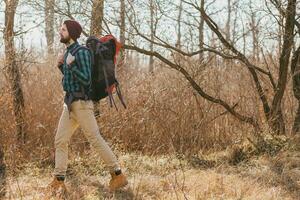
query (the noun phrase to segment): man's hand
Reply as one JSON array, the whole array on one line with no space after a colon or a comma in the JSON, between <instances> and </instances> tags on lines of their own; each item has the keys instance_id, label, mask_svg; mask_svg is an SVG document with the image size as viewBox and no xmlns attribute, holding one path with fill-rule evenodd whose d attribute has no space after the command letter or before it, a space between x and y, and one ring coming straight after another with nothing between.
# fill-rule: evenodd
<instances>
[{"instance_id":1,"label":"man's hand","mask_svg":"<svg viewBox=\"0 0 300 200\"><path fill-rule=\"evenodd\" d=\"M75 56L72 56L71 53L68 53L67 60L66 58L67 65L71 65L75 60Z\"/></svg>"},{"instance_id":2,"label":"man's hand","mask_svg":"<svg viewBox=\"0 0 300 200\"><path fill-rule=\"evenodd\" d=\"M60 67L64 62L64 53L60 53L57 58L57 67Z\"/></svg>"}]
</instances>

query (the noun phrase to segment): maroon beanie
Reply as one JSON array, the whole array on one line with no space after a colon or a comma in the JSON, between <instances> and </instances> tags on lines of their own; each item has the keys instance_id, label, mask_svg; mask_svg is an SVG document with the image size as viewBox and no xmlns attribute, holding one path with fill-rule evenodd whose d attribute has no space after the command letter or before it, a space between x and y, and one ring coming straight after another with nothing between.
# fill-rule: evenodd
<instances>
[{"instance_id":1,"label":"maroon beanie","mask_svg":"<svg viewBox=\"0 0 300 200\"><path fill-rule=\"evenodd\" d=\"M69 36L75 41L79 38L82 31L82 27L81 26L77 21L73 20L65 20L63 24L65 24L69 33Z\"/></svg>"}]
</instances>

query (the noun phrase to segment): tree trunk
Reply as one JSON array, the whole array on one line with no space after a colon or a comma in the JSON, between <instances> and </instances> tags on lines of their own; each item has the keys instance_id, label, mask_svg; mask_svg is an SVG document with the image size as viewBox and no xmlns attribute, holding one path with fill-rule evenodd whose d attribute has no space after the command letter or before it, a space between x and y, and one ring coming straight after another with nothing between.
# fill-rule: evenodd
<instances>
[{"instance_id":1,"label":"tree trunk","mask_svg":"<svg viewBox=\"0 0 300 200\"><path fill-rule=\"evenodd\" d=\"M154 27L154 3L153 1L155 0L150 0L150 27L151 25L150 29L151 33L150 38L151 36L151 41L154 41L154 33L155 35L154 30L155 32ZM149 66L149 72L152 73L153 73L154 67L154 59L153 55L150 55ZM154 48L153 42L151 42L150 45L150 51L153 52Z\"/></svg>"},{"instance_id":2,"label":"tree trunk","mask_svg":"<svg viewBox=\"0 0 300 200\"><path fill-rule=\"evenodd\" d=\"M227 19L225 29L225 38L230 44L231 42L231 15L232 11L231 4L231 0L227 0L227 11L228 11L227 15ZM224 59L223 62L225 66L226 67L232 66L231 65L232 61L228 59ZM227 53L230 51L228 50L224 51Z\"/></svg>"},{"instance_id":3,"label":"tree trunk","mask_svg":"<svg viewBox=\"0 0 300 200\"><path fill-rule=\"evenodd\" d=\"M121 0L120 15L120 22L121 20L120 29L120 41L122 44L123 46L125 43L125 17L126 17L125 13L126 15L125 10L126 12L125 5L125 0Z\"/></svg>"},{"instance_id":4,"label":"tree trunk","mask_svg":"<svg viewBox=\"0 0 300 200\"><path fill-rule=\"evenodd\" d=\"M102 23L104 15L104 0L93 0L92 11L91 25L90 30L90 35L101 36L102 34Z\"/></svg>"},{"instance_id":5,"label":"tree trunk","mask_svg":"<svg viewBox=\"0 0 300 200\"><path fill-rule=\"evenodd\" d=\"M285 124L282 112L282 110L280 107L279 109L276 114L275 113L272 117L271 115L268 121L269 121L269 126L274 133L277 134L285 134Z\"/></svg>"},{"instance_id":6,"label":"tree trunk","mask_svg":"<svg viewBox=\"0 0 300 200\"><path fill-rule=\"evenodd\" d=\"M92 9L90 31L90 35L95 35L93 36L100 37L102 34L102 24L104 16L104 0L93 0ZM97 118L99 116L100 110L100 106L99 102L95 102L94 110L94 114ZM90 147L89 143L85 143L85 148L87 149L91 148Z\"/></svg>"},{"instance_id":7,"label":"tree trunk","mask_svg":"<svg viewBox=\"0 0 300 200\"><path fill-rule=\"evenodd\" d=\"M287 78L289 62L290 58L291 50L293 45L294 39L295 16L296 14L296 0L289 0L286 11L286 17L283 41L282 51L280 56L279 67L279 73L278 82L276 88L276 92L273 99L272 104L272 109L271 109L269 121L271 121L271 127L275 133L280 134L285 134L285 127L281 112L281 102L283 97L287 82Z\"/></svg>"},{"instance_id":8,"label":"tree trunk","mask_svg":"<svg viewBox=\"0 0 300 200\"><path fill-rule=\"evenodd\" d=\"M3 147L0 143L0 199L4 197L6 192L5 186L6 184L6 166L4 162L4 154Z\"/></svg>"},{"instance_id":9,"label":"tree trunk","mask_svg":"<svg viewBox=\"0 0 300 200\"><path fill-rule=\"evenodd\" d=\"M178 13L177 23L178 27L177 32L177 38L176 47L179 49L181 49L181 24L182 8L182 0L180 0L179 8Z\"/></svg>"},{"instance_id":10,"label":"tree trunk","mask_svg":"<svg viewBox=\"0 0 300 200\"><path fill-rule=\"evenodd\" d=\"M276 56L279 56L282 50L282 40L284 32L284 26L282 26L284 23L284 17L285 19L284 15L280 15L279 18L279 22L280 24L278 26L278 51ZM281 6L282 4L282 2L281 1L283 0L278 0L278 2Z\"/></svg>"},{"instance_id":11,"label":"tree trunk","mask_svg":"<svg viewBox=\"0 0 300 200\"><path fill-rule=\"evenodd\" d=\"M252 35L252 45L253 47L252 52L254 61L259 61L259 48L258 35L258 31L256 19L256 15L254 11L251 11L251 22L250 27Z\"/></svg>"},{"instance_id":12,"label":"tree trunk","mask_svg":"<svg viewBox=\"0 0 300 200\"><path fill-rule=\"evenodd\" d=\"M231 15L231 0L227 0L227 10L228 8L227 20L225 30L225 37L227 41L230 41L231 35L230 37L230 33L231 27L230 29Z\"/></svg>"},{"instance_id":13,"label":"tree trunk","mask_svg":"<svg viewBox=\"0 0 300 200\"><path fill-rule=\"evenodd\" d=\"M210 46L215 49L217 45L216 43L216 39L217 40L213 31L211 33ZM212 58L212 61L213 65L217 65L217 58L216 54L215 54L211 52L208 53L209 58Z\"/></svg>"},{"instance_id":14,"label":"tree trunk","mask_svg":"<svg viewBox=\"0 0 300 200\"><path fill-rule=\"evenodd\" d=\"M244 24L242 24L242 29L243 37L242 35L243 39L243 55L246 55L246 46L247 42L246 37L246 26L245 28Z\"/></svg>"},{"instance_id":15,"label":"tree trunk","mask_svg":"<svg viewBox=\"0 0 300 200\"><path fill-rule=\"evenodd\" d=\"M48 55L51 54L53 54L54 34L54 8L55 0L45 0L45 33L47 44L47 51Z\"/></svg>"},{"instance_id":16,"label":"tree trunk","mask_svg":"<svg viewBox=\"0 0 300 200\"><path fill-rule=\"evenodd\" d=\"M204 21L203 17L200 16L199 32L199 49L203 49L204 45ZM200 63L202 63L204 59L203 53L200 53L199 55L199 59ZM204 0L201 0L200 3L201 7L204 7Z\"/></svg>"},{"instance_id":17,"label":"tree trunk","mask_svg":"<svg viewBox=\"0 0 300 200\"><path fill-rule=\"evenodd\" d=\"M125 62L124 63L125 59L125 50L123 46L124 46L125 42L125 32L126 28L125 23L126 12L125 5L125 0L121 0L120 3L121 4L120 9L120 23L121 21L120 26L120 41L122 45L122 47L120 53L120 57L118 65L118 67L122 67L123 66Z\"/></svg>"},{"instance_id":18,"label":"tree trunk","mask_svg":"<svg viewBox=\"0 0 300 200\"><path fill-rule=\"evenodd\" d=\"M293 90L295 98L297 98L298 102L298 107L296 115L294 121L292 129L292 134L299 134L300 132L300 45L299 45L292 58L291 64L291 68L293 83Z\"/></svg>"},{"instance_id":19,"label":"tree trunk","mask_svg":"<svg viewBox=\"0 0 300 200\"><path fill-rule=\"evenodd\" d=\"M17 65L16 58L16 54L14 44L14 18L16 9L18 4L18 0L6 0L5 17L5 29L4 33L5 51L5 67L7 71L7 75L9 84L13 99L13 112L15 119L17 132L17 136L18 142L23 143L25 142L25 135L26 137L25 131L24 108L24 101L23 92L21 86L21 81L19 69Z\"/></svg>"}]
</instances>

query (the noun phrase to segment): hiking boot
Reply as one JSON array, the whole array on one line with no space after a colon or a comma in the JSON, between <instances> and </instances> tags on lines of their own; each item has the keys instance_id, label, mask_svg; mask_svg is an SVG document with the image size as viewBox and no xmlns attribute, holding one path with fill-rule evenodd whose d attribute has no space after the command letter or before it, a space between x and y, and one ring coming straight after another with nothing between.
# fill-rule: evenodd
<instances>
[{"instance_id":1,"label":"hiking boot","mask_svg":"<svg viewBox=\"0 0 300 200\"><path fill-rule=\"evenodd\" d=\"M66 187L64 183L64 178L60 177L54 177L53 181L47 186L47 191L48 195L53 196L55 196L60 195L58 196L64 195L68 192L67 191Z\"/></svg>"},{"instance_id":2,"label":"hiking boot","mask_svg":"<svg viewBox=\"0 0 300 200\"><path fill-rule=\"evenodd\" d=\"M112 178L111 179L109 183L109 188L110 192L112 192L118 189L127 185L128 183L126 176L124 175L120 169L117 170L111 173Z\"/></svg>"}]
</instances>

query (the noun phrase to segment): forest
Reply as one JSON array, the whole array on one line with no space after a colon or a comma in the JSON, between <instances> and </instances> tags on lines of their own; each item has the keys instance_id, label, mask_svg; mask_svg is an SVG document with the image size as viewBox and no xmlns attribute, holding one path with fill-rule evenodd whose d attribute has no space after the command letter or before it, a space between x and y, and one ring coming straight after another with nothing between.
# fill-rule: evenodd
<instances>
[{"instance_id":1,"label":"forest","mask_svg":"<svg viewBox=\"0 0 300 200\"><path fill-rule=\"evenodd\" d=\"M64 0L0 0L0 199L196 199L300 199L300 1L295 0ZM55 164L55 136L63 109L65 94L62 85L63 75L57 66L58 55L68 48L60 41L62 26L65 20L77 20L83 29L78 43L85 46L88 36L101 37L112 34L122 45L115 64L117 77L126 105L125 109L114 92L115 106L111 106L108 97L94 103L93 111L100 133L116 155L129 182L127 186L114 192L107 191L109 174L103 160L86 136L82 128L78 128L70 139L65 191L59 191L48 196L47 185L52 181Z\"/></svg>"}]
</instances>

